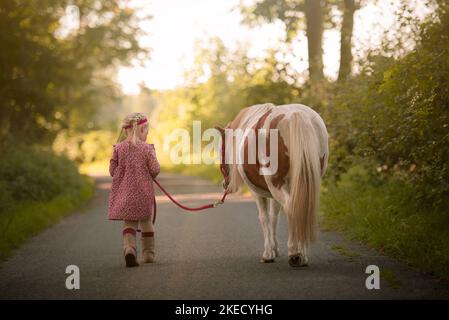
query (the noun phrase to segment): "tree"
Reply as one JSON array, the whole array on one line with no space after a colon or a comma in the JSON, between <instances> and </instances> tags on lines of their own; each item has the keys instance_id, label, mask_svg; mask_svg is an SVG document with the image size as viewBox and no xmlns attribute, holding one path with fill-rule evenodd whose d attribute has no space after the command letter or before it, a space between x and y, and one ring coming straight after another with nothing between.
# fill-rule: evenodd
<instances>
[{"instance_id":1,"label":"tree","mask_svg":"<svg viewBox=\"0 0 449 320\"><path fill-rule=\"evenodd\" d=\"M449 127L449 91L447 85L449 81L449 33L449 0L439 0L438 7L422 22L410 19L409 10L402 11L403 15L397 17L399 24L414 29L410 24L420 23L417 26L418 33L415 39L416 46L403 56L396 57L382 54L370 55L364 68L344 86L340 86L338 94L334 96L329 125L334 142L334 154L342 155L340 163L355 161L359 164L361 158L374 172L378 172L385 178L401 179L414 188L412 197L424 205L447 208L449 196Z\"/></svg>"},{"instance_id":2,"label":"tree","mask_svg":"<svg viewBox=\"0 0 449 320\"><path fill-rule=\"evenodd\" d=\"M308 43L309 75L311 82L315 82L320 81L323 77L323 60L322 39L324 30L330 28L335 28L336 26L332 16L332 9L340 9L343 13L343 19L341 27L341 32L340 67L338 79L342 81L351 73L352 55L351 51L352 47L351 43L354 23L354 13L360 6L361 0L284 0L263 0L251 6L241 6L241 11L244 17L244 23L251 25L256 23L267 22L280 21L284 23L286 30L286 41L289 42L293 40L301 28L305 29Z\"/></svg>"},{"instance_id":3,"label":"tree","mask_svg":"<svg viewBox=\"0 0 449 320\"><path fill-rule=\"evenodd\" d=\"M323 25L323 20L322 5L320 0L305 0L306 31L308 42L309 73L309 76L312 83L318 82L324 77L323 70L323 52L322 47Z\"/></svg>"},{"instance_id":4,"label":"tree","mask_svg":"<svg viewBox=\"0 0 449 320\"><path fill-rule=\"evenodd\" d=\"M325 21L329 16L328 12L323 13L324 8L319 0L262 0L251 6L247 6L241 5L240 9L244 17L244 24L253 25L265 22L281 21L285 25L286 33L285 42L291 42L296 36L299 30L305 27L308 44L309 72L310 81L318 81L323 78L322 42L323 26Z\"/></svg>"},{"instance_id":5,"label":"tree","mask_svg":"<svg viewBox=\"0 0 449 320\"><path fill-rule=\"evenodd\" d=\"M65 3L61 1L45 0L5 0L0 2L0 41L2 48L0 55L0 138L9 135L31 142L40 141L51 142L57 132L63 128L78 127L85 131L101 104L118 96L112 79L117 65L125 65L134 59L145 58L148 52L139 45L137 37L141 32L138 23L140 19L128 5L128 1L117 1L80 0L76 2L80 14L79 29L75 32L62 36L57 32L61 27L61 20L66 14Z\"/></svg>"},{"instance_id":6,"label":"tree","mask_svg":"<svg viewBox=\"0 0 449 320\"><path fill-rule=\"evenodd\" d=\"M338 77L338 81L344 81L351 73L351 66L353 57L351 49L353 48L351 43L353 30L354 20L354 13L358 8L358 4L356 4L355 0L344 0L343 15L343 19L341 29L341 42L340 53L340 64Z\"/></svg>"}]
</instances>

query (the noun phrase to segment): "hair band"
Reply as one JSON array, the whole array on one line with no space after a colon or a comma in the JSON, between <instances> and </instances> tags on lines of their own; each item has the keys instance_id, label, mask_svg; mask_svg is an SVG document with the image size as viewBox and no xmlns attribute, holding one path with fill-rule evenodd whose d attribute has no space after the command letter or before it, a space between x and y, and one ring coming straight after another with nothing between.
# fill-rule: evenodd
<instances>
[{"instance_id":1,"label":"hair band","mask_svg":"<svg viewBox=\"0 0 449 320\"><path fill-rule=\"evenodd\" d=\"M137 125L139 125L143 124L147 122L147 119L145 118L140 120L137 123ZM132 128L133 125L131 124L128 125L123 127L123 129L128 129Z\"/></svg>"}]
</instances>

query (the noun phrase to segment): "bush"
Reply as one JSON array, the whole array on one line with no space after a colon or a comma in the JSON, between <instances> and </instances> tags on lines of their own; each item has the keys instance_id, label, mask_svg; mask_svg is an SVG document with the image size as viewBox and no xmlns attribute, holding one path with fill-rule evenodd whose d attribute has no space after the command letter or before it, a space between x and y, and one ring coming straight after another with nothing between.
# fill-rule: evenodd
<instances>
[{"instance_id":1,"label":"bush","mask_svg":"<svg viewBox=\"0 0 449 320\"><path fill-rule=\"evenodd\" d=\"M355 163L353 159L363 162L373 160L375 167L385 176L399 178L412 187L421 204L429 208L446 207L449 200L449 128L449 49L449 13L447 1L442 1L436 18L422 25L420 39L415 49L405 56L397 60L379 56L371 58L368 69L338 90L334 108L330 110L332 122L330 124L332 153L338 156L332 160L331 167L338 173L343 172Z\"/></svg>"},{"instance_id":2,"label":"bush","mask_svg":"<svg viewBox=\"0 0 449 320\"><path fill-rule=\"evenodd\" d=\"M79 207L86 202L92 197L94 189L93 180L89 177L85 176L81 176L82 182L83 183L80 189L67 189L61 194L48 201L35 201L16 204L0 214L0 262L11 254L13 249L17 248L25 241L29 238L37 234L45 228L57 223L62 217Z\"/></svg>"},{"instance_id":3,"label":"bush","mask_svg":"<svg viewBox=\"0 0 449 320\"><path fill-rule=\"evenodd\" d=\"M67 131L61 131L57 136L53 144L53 149L57 154L67 156L70 160L85 164L89 163L100 162L105 160L109 160L111 154L112 146L116 141L119 132L112 132L105 130L93 130L83 134L76 134L72 135Z\"/></svg>"},{"instance_id":4,"label":"bush","mask_svg":"<svg viewBox=\"0 0 449 320\"><path fill-rule=\"evenodd\" d=\"M11 192L11 191L8 186L9 186L7 182L2 180L0 180L0 190L2 190L0 193L0 212L1 212L5 210L11 206L13 202L13 198Z\"/></svg>"},{"instance_id":5,"label":"bush","mask_svg":"<svg viewBox=\"0 0 449 320\"><path fill-rule=\"evenodd\" d=\"M1 189L6 191L1 196L6 203L15 203L31 201L47 201L57 196L67 190L79 190L84 183L74 163L64 157L55 155L49 150L10 142L4 148L4 150L0 156L0 175L1 179L0 183L7 187Z\"/></svg>"},{"instance_id":6,"label":"bush","mask_svg":"<svg viewBox=\"0 0 449 320\"><path fill-rule=\"evenodd\" d=\"M9 256L12 250L20 245L28 238L36 234L44 228L56 223L63 216L87 201L93 194L93 182L91 178L80 175L74 163L63 157L54 155L49 149L24 145L10 140L1 142L0 168L0 261Z\"/></svg>"}]
</instances>

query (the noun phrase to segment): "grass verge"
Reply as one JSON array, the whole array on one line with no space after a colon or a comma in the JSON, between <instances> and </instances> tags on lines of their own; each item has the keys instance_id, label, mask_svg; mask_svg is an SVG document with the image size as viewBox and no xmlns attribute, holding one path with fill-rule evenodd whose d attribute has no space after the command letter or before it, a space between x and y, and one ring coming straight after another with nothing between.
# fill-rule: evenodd
<instances>
[{"instance_id":1,"label":"grass verge","mask_svg":"<svg viewBox=\"0 0 449 320\"><path fill-rule=\"evenodd\" d=\"M381 272L381 279L384 279L388 285L389 286L394 289L396 290L400 288L402 284L401 283L401 282L396 276L392 270L383 268Z\"/></svg>"},{"instance_id":2,"label":"grass verge","mask_svg":"<svg viewBox=\"0 0 449 320\"><path fill-rule=\"evenodd\" d=\"M351 251L340 245L332 245L331 248L333 250L340 254L347 257L352 261L357 258L359 258L361 255L359 253Z\"/></svg>"},{"instance_id":3,"label":"grass verge","mask_svg":"<svg viewBox=\"0 0 449 320\"><path fill-rule=\"evenodd\" d=\"M94 190L94 184L92 178L84 175L82 178L84 182L81 188L77 190L71 190L55 197L49 201L39 201L17 204L0 213L0 261L4 260L11 255L12 250L17 248L29 238L37 234L45 228L55 224L64 216L77 208L86 202L92 197Z\"/></svg>"},{"instance_id":4,"label":"grass verge","mask_svg":"<svg viewBox=\"0 0 449 320\"><path fill-rule=\"evenodd\" d=\"M398 258L424 271L449 281L449 216L445 210L427 210L419 207L413 199L413 189L402 182L390 180L374 184L361 168L354 168L344 175L338 184L329 186L322 194L323 226L328 229L341 231L351 239L358 239L376 248L382 253Z\"/></svg>"}]
</instances>

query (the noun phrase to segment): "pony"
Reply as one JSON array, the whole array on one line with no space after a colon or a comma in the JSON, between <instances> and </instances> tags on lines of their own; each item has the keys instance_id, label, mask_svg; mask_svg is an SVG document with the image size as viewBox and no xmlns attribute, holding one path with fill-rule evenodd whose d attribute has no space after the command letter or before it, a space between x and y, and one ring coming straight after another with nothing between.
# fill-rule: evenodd
<instances>
[{"instance_id":1,"label":"pony","mask_svg":"<svg viewBox=\"0 0 449 320\"><path fill-rule=\"evenodd\" d=\"M279 255L278 243L276 234L279 212L285 212L288 224L288 264L293 267L308 266L307 248L316 239L316 225L321 179L326 170L329 158L328 133L323 119L310 107L300 104L275 105L271 103L265 103L244 108L223 128L218 126L214 127L220 131L222 144L220 169L223 175L223 187L227 193L237 192L245 182L257 204L260 222L264 238L264 247L261 262L273 262ZM276 170L267 174L262 172L268 165L262 161L261 145L271 157L275 155L277 162ZM277 148L273 148L269 142L270 135L277 133ZM255 161L250 161L250 151L256 149ZM240 137L234 133L240 130L242 133Z\"/></svg>"}]
</instances>

